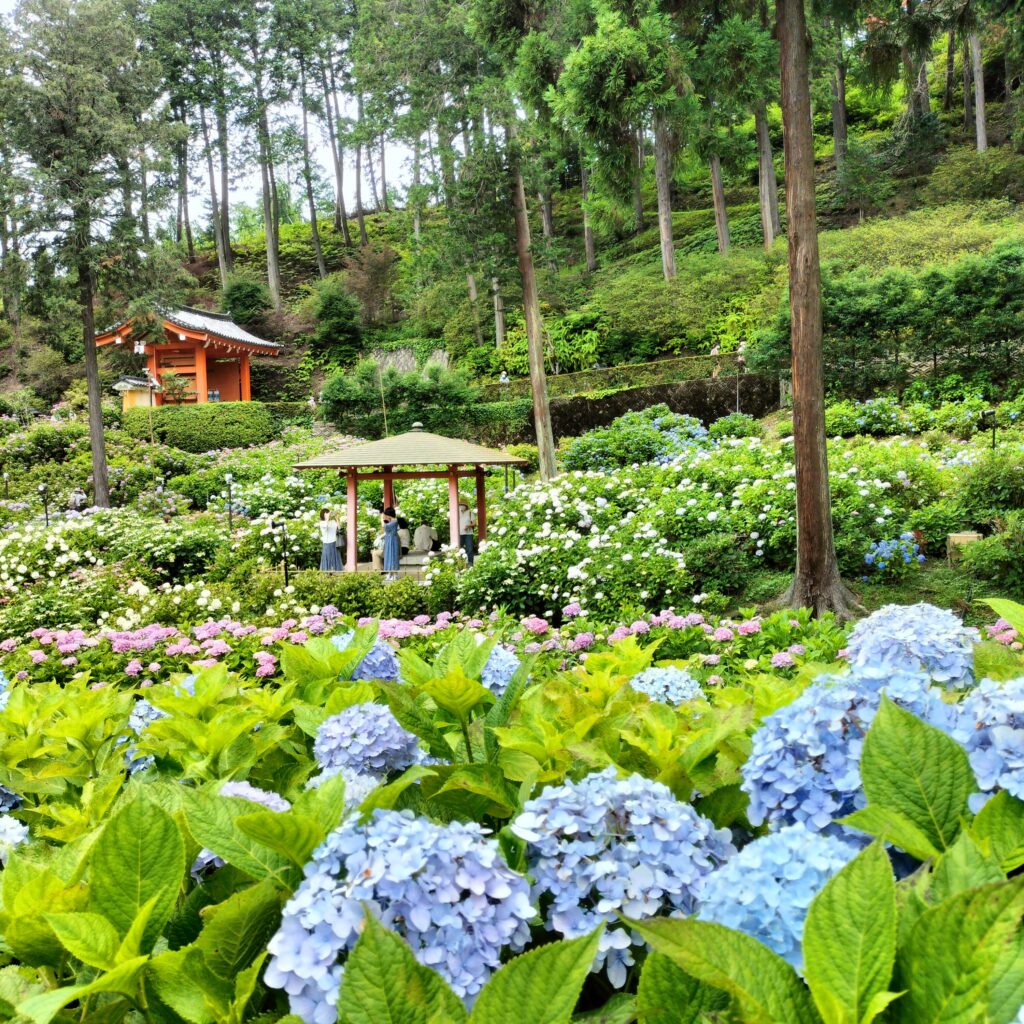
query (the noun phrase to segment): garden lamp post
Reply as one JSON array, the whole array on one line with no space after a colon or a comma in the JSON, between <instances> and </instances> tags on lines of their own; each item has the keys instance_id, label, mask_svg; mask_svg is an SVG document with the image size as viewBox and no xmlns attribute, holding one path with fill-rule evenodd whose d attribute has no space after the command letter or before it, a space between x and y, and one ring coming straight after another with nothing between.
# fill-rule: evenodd
<instances>
[{"instance_id":1,"label":"garden lamp post","mask_svg":"<svg viewBox=\"0 0 1024 1024\"><path fill-rule=\"evenodd\" d=\"M38 488L43 506L44 512L44 519L47 529L49 525L48 504L48 488L47 484L43 483Z\"/></svg>"},{"instance_id":2,"label":"garden lamp post","mask_svg":"<svg viewBox=\"0 0 1024 1024\"><path fill-rule=\"evenodd\" d=\"M280 530L283 565L284 579L284 583L286 590L289 585L288 543L285 520L278 522L272 522L272 527L276 530Z\"/></svg>"},{"instance_id":3,"label":"garden lamp post","mask_svg":"<svg viewBox=\"0 0 1024 1024\"><path fill-rule=\"evenodd\" d=\"M995 450L996 446L997 415L996 410L991 408L986 410L982 414L982 425L983 429L992 429L992 449Z\"/></svg>"},{"instance_id":4,"label":"garden lamp post","mask_svg":"<svg viewBox=\"0 0 1024 1024\"><path fill-rule=\"evenodd\" d=\"M233 534L233 512L232 489L233 475L229 472L225 474L225 481L227 489L227 507L229 523L229 533Z\"/></svg>"},{"instance_id":5,"label":"garden lamp post","mask_svg":"<svg viewBox=\"0 0 1024 1024\"><path fill-rule=\"evenodd\" d=\"M742 353L738 353L736 359L736 374L735 385L736 389L735 396L736 406L735 410L738 415L741 411L740 385L745 359Z\"/></svg>"}]
</instances>

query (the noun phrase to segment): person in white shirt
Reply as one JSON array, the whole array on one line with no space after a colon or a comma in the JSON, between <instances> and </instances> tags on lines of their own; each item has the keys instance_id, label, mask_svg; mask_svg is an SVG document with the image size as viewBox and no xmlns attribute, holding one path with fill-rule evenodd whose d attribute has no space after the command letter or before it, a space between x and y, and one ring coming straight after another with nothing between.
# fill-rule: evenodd
<instances>
[{"instance_id":1,"label":"person in white shirt","mask_svg":"<svg viewBox=\"0 0 1024 1024\"><path fill-rule=\"evenodd\" d=\"M321 511L320 516L319 527L322 545L322 550L320 567L321 571L338 572L343 569L337 544L338 534L338 521L332 517L330 508L324 507Z\"/></svg>"},{"instance_id":2,"label":"person in white shirt","mask_svg":"<svg viewBox=\"0 0 1024 1024\"><path fill-rule=\"evenodd\" d=\"M475 553L475 539L473 531L475 523L475 516L470 510L466 503L460 503L459 508L460 543L466 553L468 565L473 566Z\"/></svg>"}]
</instances>

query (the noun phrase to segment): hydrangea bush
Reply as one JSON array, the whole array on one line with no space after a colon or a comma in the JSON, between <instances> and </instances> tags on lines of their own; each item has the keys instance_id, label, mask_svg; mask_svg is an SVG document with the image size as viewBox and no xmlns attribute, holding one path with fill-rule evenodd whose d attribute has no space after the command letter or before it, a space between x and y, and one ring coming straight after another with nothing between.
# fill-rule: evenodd
<instances>
[{"instance_id":1,"label":"hydrangea bush","mask_svg":"<svg viewBox=\"0 0 1024 1024\"><path fill-rule=\"evenodd\" d=\"M630 678L629 685L635 690L645 694L654 700L676 705L702 697L703 692L699 683L688 671L674 666L650 667Z\"/></svg>"},{"instance_id":2,"label":"hydrangea bush","mask_svg":"<svg viewBox=\"0 0 1024 1024\"><path fill-rule=\"evenodd\" d=\"M403 728L387 706L369 702L352 705L323 722L318 731L314 744L314 756L324 775L329 776L343 770L379 778L395 771L400 771L422 760L424 755L417 737Z\"/></svg>"}]
</instances>

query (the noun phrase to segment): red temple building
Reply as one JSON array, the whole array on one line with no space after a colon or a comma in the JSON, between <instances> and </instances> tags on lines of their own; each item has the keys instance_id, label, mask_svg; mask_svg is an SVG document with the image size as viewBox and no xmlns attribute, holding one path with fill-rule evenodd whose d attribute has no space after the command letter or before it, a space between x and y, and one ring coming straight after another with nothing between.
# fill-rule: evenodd
<instances>
[{"instance_id":1,"label":"red temple building","mask_svg":"<svg viewBox=\"0 0 1024 1024\"><path fill-rule=\"evenodd\" d=\"M136 354L147 356L147 378L124 378L116 387L122 394L125 407L150 404L161 405L164 401L161 385L163 375L172 372L191 381L190 393L184 400L189 403L251 401L250 356L255 355L278 356L281 350L277 344L256 337L233 322L228 315L185 307L178 307L160 312L163 322L163 339L157 342L133 337L132 321L125 321L97 335L97 346L132 345Z\"/></svg>"}]
</instances>

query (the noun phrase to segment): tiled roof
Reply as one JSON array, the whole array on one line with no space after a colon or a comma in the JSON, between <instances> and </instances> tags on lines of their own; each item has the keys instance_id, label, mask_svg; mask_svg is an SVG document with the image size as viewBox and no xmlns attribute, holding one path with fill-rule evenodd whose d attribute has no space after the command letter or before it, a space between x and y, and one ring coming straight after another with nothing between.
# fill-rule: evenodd
<instances>
[{"instance_id":1,"label":"tiled roof","mask_svg":"<svg viewBox=\"0 0 1024 1024\"><path fill-rule=\"evenodd\" d=\"M206 332L227 339L278 351L280 345L258 338L233 322L229 315L196 309L184 306L161 310L162 316L170 322L187 329Z\"/></svg>"}]
</instances>

